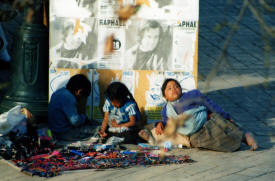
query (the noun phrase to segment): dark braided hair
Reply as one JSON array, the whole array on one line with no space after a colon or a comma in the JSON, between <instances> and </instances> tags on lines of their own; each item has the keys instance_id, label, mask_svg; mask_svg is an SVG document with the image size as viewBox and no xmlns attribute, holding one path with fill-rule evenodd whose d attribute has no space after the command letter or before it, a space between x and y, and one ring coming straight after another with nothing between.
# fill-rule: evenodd
<instances>
[{"instance_id":1,"label":"dark braided hair","mask_svg":"<svg viewBox=\"0 0 275 181\"><path fill-rule=\"evenodd\" d=\"M106 97L108 97L111 101L116 100L120 102L123 105L129 100L136 102L133 96L127 87L123 83L119 82L112 82L108 87L105 93Z\"/></svg>"}]
</instances>

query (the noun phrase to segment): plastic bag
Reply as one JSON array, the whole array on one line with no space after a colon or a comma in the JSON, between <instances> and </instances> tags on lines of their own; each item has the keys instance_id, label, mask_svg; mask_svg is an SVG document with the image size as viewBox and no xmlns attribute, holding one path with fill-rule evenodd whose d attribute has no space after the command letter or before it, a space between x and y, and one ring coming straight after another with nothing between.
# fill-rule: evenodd
<instances>
[{"instance_id":1,"label":"plastic bag","mask_svg":"<svg viewBox=\"0 0 275 181\"><path fill-rule=\"evenodd\" d=\"M108 139L106 142L107 145L115 145L123 142L125 138L115 137L117 136L113 136L109 138Z\"/></svg>"},{"instance_id":2,"label":"plastic bag","mask_svg":"<svg viewBox=\"0 0 275 181\"><path fill-rule=\"evenodd\" d=\"M22 123L23 128L22 126L19 130L21 132L25 132L24 126L26 126L26 119L24 115L22 114L21 113L21 107L22 106L18 105L14 107L7 112L4 113L0 115L0 136L6 135L8 133L16 127Z\"/></svg>"}]
</instances>

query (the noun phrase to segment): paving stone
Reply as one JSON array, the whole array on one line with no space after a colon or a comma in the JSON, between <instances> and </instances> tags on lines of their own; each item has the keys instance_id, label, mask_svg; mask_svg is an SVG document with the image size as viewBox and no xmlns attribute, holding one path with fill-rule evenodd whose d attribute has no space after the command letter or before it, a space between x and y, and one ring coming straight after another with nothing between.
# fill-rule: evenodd
<instances>
[{"instance_id":1,"label":"paving stone","mask_svg":"<svg viewBox=\"0 0 275 181\"><path fill-rule=\"evenodd\" d=\"M268 174L274 170L271 167L270 169L270 165L264 167L262 166L259 168L254 168L256 167L249 168L245 170L238 172L237 175L249 176L250 177L260 177L260 176Z\"/></svg>"},{"instance_id":2,"label":"paving stone","mask_svg":"<svg viewBox=\"0 0 275 181\"><path fill-rule=\"evenodd\" d=\"M249 180L254 181L261 181L265 180L266 181L270 181L274 180L275 176L275 172L273 172L275 171L271 172L267 174L262 175L255 178L252 178Z\"/></svg>"}]
</instances>

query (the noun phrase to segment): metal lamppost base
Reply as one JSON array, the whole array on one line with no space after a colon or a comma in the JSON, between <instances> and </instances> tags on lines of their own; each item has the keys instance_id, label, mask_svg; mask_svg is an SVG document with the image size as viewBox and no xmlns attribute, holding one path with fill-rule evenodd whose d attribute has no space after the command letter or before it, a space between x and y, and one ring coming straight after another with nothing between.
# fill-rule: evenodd
<instances>
[{"instance_id":1,"label":"metal lamppost base","mask_svg":"<svg viewBox=\"0 0 275 181\"><path fill-rule=\"evenodd\" d=\"M41 24L30 24L24 23L18 30L14 39L14 43L12 52L11 73L11 82L9 87L0 104L0 113L5 112L11 108L17 105L21 105L25 107L31 111L35 116L42 117L47 117L48 103L48 76L49 54L49 35L48 28Z\"/></svg>"}]
</instances>

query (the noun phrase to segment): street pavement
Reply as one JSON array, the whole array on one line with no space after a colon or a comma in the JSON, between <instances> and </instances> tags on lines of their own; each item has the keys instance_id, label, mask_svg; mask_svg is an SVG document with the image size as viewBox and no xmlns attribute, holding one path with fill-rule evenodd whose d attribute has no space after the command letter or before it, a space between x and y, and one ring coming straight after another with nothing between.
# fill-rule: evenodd
<instances>
[{"instance_id":1,"label":"street pavement","mask_svg":"<svg viewBox=\"0 0 275 181\"><path fill-rule=\"evenodd\" d=\"M190 156L196 162L177 165L149 166L151 167L139 166L123 169L109 169L102 171L96 171L91 169L76 171L65 172L61 175L53 178L47 179L52 181L73 180L85 181L92 180L117 180L121 181L128 180L136 181L155 180L169 181L174 180L199 181L243 181L247 180L256 181L270 181L275 180L275 78L275 39L265 34L249 9L247 9L236 31L233 35L227 50L227 59L219 67L209 82L209 75L212 75L213 67L217 66L225 40L230 31L230 27L224 27L219 31L215 31L216 24L226 20L232 23L237 19L243 0L231 1L235 3L226 6L226 2L232 2L223 0L207 1L200 1L198 67L199 73L198 84L198 88L227 111L231 114L232 118L246 129L253 132L258 142L259 148L257 151L250 151L248 146L243 143L240 150L232 153L225 153L205 150L189 149L182 149L172 150L169 154L185 154ZM1 160L0 163L0 181L12 180L17 181L47 180L44 178L27 176ZM262 16L269 26L275 26L274 14L264 13ZM266 46L265 41L269 46L269 51L265 52Z\"/></svg>"}]
</instances>

